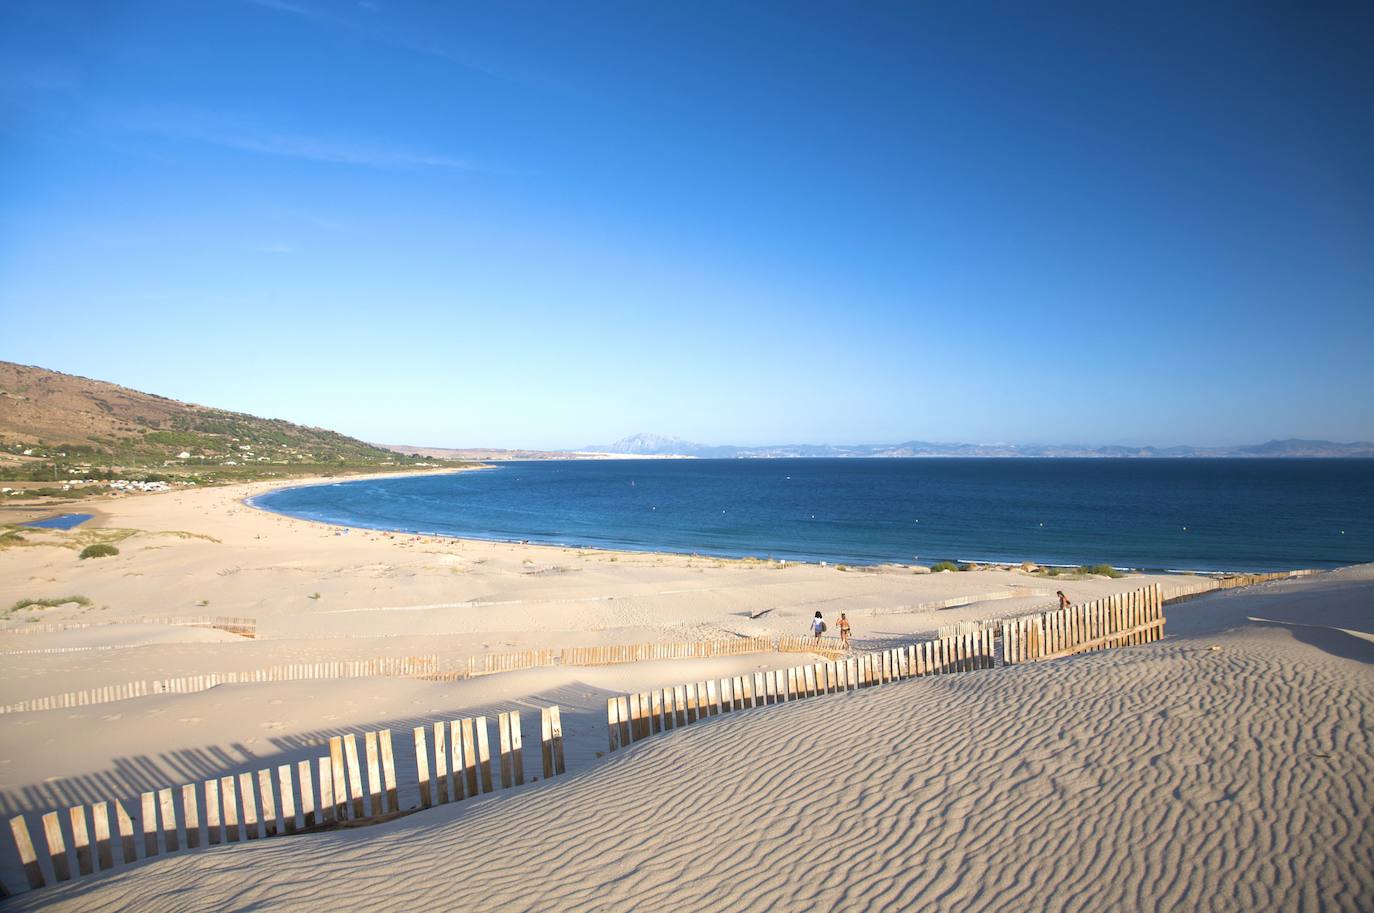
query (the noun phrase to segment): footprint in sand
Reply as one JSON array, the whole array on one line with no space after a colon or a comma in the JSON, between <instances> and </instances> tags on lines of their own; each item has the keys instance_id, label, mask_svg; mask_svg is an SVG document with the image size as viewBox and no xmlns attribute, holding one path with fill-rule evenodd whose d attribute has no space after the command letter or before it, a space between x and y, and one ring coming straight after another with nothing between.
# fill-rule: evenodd
<instances>
[{"instance_id":1,"label":"footprint in sand","mask_svg":"<svg viewBox=\"0 0 1374 913\"><path fill-rule=\"evenodd\" d=\"M182 723L188 723L193 724L203 722L202 718L198 717L187 717L185 718L180 718L178 721Z\"/></svg>"},{"instance_id":2,"label":"footprint in sand","mask_svg":"<svg viewBox=\"0 0 1374 913\"><path fill-rule=\"evenodd\" d=\"M110 714L100 717L104 721L116 721L122 718L122 714Z\"/></svg>"},{"instance_id":3,"label":"footprint in sand","mask_svg":"<svg viewBox=\"0 0 1374 913\"><path fill-rule=\"evenodd\" d=\"M285 728L285 724L279 721L268 721L260 724L261 728L272 730L280 730Z\"/></svg>"}]
</instances>

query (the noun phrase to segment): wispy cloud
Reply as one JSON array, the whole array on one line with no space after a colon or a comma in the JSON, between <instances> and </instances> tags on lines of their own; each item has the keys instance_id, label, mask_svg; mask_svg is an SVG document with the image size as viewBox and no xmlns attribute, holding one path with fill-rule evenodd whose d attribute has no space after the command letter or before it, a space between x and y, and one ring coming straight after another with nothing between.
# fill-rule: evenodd
<instances>
[{"instance_id":1,"label":"wispy cloud","mask_svg":"<svg viewBox=\"0 0 1374 913\"><path fill-rule=\"evenodd\" d=\"M240 132L221 134L186 134L189 138L251 153L337 164L353 165L384 169L429 168L443 168L463 170L478 170L475 166L464 160L444 155L370 143L263 132Z\"/></svg>"},{"instance_id":2,"label":"wispy cloud","mask_svg":"<svg viewBox=\"0 0 1374 913\"><path fill-rule=\"evenodd\" d=\"M364 12L363 21L358 21L309 5L291 0L242 0L248 5L276 13L292 16L349 32L365 40L401 50L435 57L485 75L502 79L511 77L438 46L420 35L398 33L395 29L385 32L378 26L382 9L379 4L363 0L356 5Z\"/></svg>"},{"instance_id":3,"label":"wispy cloud","mask_svg":"<svg viewBox=\"0 0 1374 913\"><path fill-rule=\"evenodd\" d=\"M137 132L152 134L176 140L201 143L253 154L333 164L365 167L387 170L426 169L433 168L466 171L484 170L472 162L435 151L360 139L286 133L248 125L204 112L148 113L128 118L122 126Z\"/></svg>"}]
</instances>

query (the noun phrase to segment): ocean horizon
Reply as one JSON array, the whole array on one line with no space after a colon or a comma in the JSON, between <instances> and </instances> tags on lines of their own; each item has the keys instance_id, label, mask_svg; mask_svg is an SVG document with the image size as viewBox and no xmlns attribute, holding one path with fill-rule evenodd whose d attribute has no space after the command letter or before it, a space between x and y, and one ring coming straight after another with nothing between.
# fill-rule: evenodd
<instances>
[{"instance_id":1,"label":"ocean horizon","mask_svg":"<svg viewBox=\"0 0 1374 913\"><path fill-rule=\"evenodd\" d=\"M588 460L509 462L479 472L361 479L279 489L249 499L253 506L290 516L358 528L573 547L856 564L933 564L941 560L1074 566L1104 563L1127 569L1213 572L1329 568L1374 560L1374 459L1043 459L925 458L917 460L800 458L767 460Z\"/></svg>"}]
</instances>

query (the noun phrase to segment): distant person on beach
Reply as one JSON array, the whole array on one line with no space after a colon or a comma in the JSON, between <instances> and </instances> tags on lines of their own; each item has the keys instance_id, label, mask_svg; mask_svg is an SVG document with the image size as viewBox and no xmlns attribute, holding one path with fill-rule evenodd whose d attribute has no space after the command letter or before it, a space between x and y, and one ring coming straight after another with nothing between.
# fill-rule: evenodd
<instances>
[{"instance_id":1,"label":"distant person on beach","mask_svg":"<svg viewBox=\"0 0 1374 913\"><path fill-rule=\"evenodd\" d=\"M841 613L837 626L841 642L841 647L848 650L850 638L851 628L845 613Z\"/></svg>"},{"instance_id":2,"label":"distant person on beach","mask_svg":"<svg viewBox=\"0 0 1374 913\"><path fill-rule=\"evenodd\" d=\"M1069 607L1070 601L1063 591L1061 590L1056 592L1059 600L1059 605L1060 609L1065 609Z\"/></svg>"},{"instance_id":3,"label":"distant person on beach","mask_svg":"<svg viewBox=\"0 0 1374 913\"><path fill-rule=\"evenodd\" d=\"M812 631L817 642L825 632L827 628L820 611L817 610L811 624Z\"/></svg>"}]
</instances>

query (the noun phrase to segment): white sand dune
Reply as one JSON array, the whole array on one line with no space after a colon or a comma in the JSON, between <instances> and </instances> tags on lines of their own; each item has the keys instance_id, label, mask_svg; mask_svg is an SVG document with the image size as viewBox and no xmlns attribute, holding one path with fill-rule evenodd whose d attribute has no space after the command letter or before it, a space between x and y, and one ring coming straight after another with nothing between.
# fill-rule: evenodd
<instances>
[{"instance_id":1,"label":"white sand dune","mask_svg":"<svg viewBox=\"0 0 1374 913\"><path fill-rule=\"evenodd\" d=\"M367 910L377 913L423 909L582 910L1054 910L1366 911L1374 907L1374 839L1368 813L1374 801L1374 645L1346 632L1374 632L1374 571L1364 568L1323 579L1209 596L1171 607L1166 641L1037 665L908 682L729 715L652 739L564 778L362 829L225 847L141 864L122 872L11 900L15 910Z\"/></svg>"}]
</instances>

